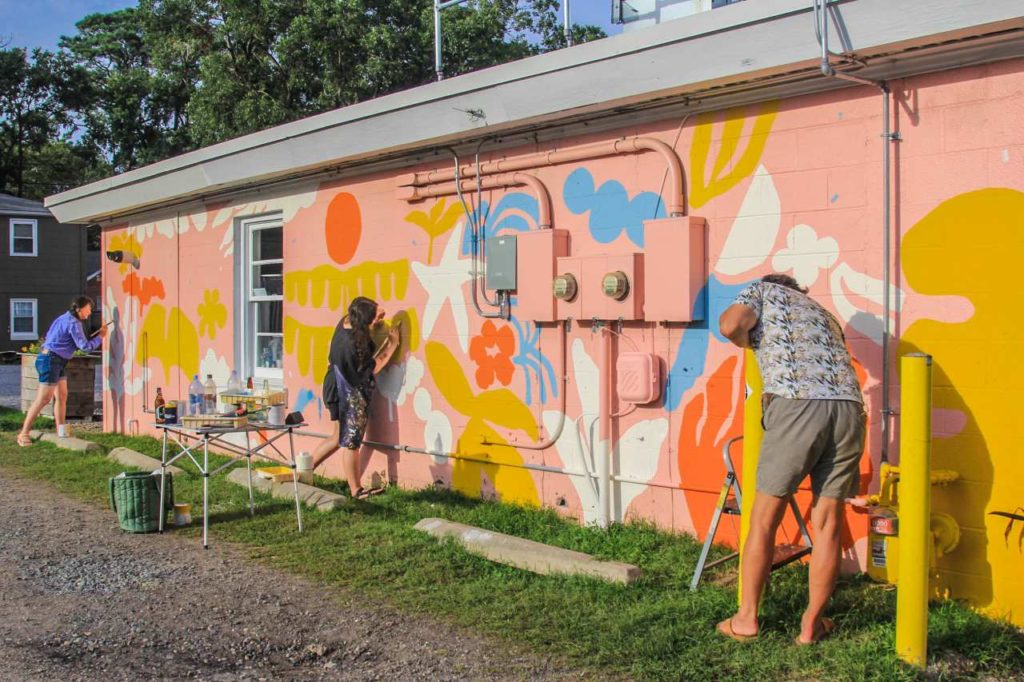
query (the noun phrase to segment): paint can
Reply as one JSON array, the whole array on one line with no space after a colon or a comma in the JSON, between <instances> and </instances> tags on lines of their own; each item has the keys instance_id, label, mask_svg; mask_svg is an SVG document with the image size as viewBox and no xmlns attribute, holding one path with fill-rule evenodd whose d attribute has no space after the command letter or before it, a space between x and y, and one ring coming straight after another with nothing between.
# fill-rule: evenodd
<instances>
[{"instance_id":1,"label":"paint can","mask_svg":"<svg viewBox=\"0 0 1024 682\"><path fill-rule=\"evenodd\" d=\"M270 425L283 425L285 421L285 405L274 405L269 408L267 420Z\"/></svg>"},{"instance_id":2,"label":"paint can","mask_svg":"<svg viewBox=\"0 0 1024 682\"><path fill-rule=\"evenodd\" d=\"M313 484L312 455L307 451L302 451L296 455L295 461L296 465L296 473L300 482L308 484Z\"/></svg>"},{"instance_id":3,"label":"paint can","mask_svg":"<svg viewBox=\"0 0 1024 682\"><path fill-rule=\"evenodd\" d=\"M174 506L174 512L173 521L174 525L179 527L183 526L187 526L191 524L191 505L188 503L176 503Z\"/></svg>"}]
</instances>

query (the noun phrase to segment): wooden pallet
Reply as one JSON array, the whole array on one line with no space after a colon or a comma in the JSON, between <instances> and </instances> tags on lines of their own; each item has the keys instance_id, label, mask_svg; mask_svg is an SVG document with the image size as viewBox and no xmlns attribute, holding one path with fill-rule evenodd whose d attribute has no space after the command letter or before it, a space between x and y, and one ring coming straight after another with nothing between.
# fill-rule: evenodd
<instances>
[{"instance_id":1,"label":"wooden pallet","mask_svg":"<svg viewBox=\"0 0 1024 682\"><path fill-rule=\"evenodd\" d=\"M215 415L187 415L178 417L181 425L187 428L197 429L204 428L236 428L244 426L248 423L248 416L231 416L231 417Z\"/></svg>"}]
</instances>

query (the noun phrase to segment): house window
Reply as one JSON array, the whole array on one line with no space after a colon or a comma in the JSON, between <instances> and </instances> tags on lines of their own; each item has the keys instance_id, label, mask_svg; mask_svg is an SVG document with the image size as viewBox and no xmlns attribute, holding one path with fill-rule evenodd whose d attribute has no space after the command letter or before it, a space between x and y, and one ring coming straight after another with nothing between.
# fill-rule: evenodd
<instances>
[{"instance_id":1,"label":"house window","mask_svg":"<svg viewBox=\"0 0 1024 682\"><path fill-rule=\"evenodd\" d=\"M241 317L237 349L243 376L252 376L257 383L267 379L278 386L283 381L283 325L282 321L283 295L283 228L280 216L264 216L241 221L239 230L242 246L238 273Z\"/></svg>"},{"instance_id":2,"label":"house window","mask_svg":"<svg viewBox=\"0 0 1024 682\"><path fill-rule=\"evenodd\" d=\"M37 256L37 221L30 219L16 219L12 218L10 221L10 256L26 256L33 257Z\"/></svg>"},{"instance_id":3,"label":"house window","mask_svg":"<svg viewBox=\"0 0 1024 682\"><path fill-rule=\"evenodd\" d=\"M28 340L35 341L38 337L37 312L37 299L10 299L10 328L12 340Z\"/></svg>"}]
</instances>

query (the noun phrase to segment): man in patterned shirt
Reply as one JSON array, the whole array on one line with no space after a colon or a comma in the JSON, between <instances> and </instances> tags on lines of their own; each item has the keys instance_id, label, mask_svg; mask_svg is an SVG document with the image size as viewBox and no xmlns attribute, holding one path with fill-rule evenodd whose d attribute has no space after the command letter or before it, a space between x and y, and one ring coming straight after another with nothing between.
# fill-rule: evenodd
<instances>
[{"instance_id":1,"label":"man in patterned shirt","mask_svg":"<svg viewBox=\"0 0 1024 682\"><path fill-rule=\"evenodd\" d=\"M764 393L762 422L765 432L760 451L755 495L741 569L742 589L739 612L718 624L719 632L736 640L749 640L759 635L758 608L771 568L776 532L789 501L800 483L809 473L814 497L810 520L815 545L810 560L808 605L802 618L797 644L811 644L830 634L835 624L823 614L834 587L841 558L840 536L844 500L856 494L865 436L865 416L861 391L840 324L830 313L806 294L807 290L787 275L771 274L745 288L720 318L721 333L737 346L754 350L761 373Z\"/></svg>"}]
</instances>

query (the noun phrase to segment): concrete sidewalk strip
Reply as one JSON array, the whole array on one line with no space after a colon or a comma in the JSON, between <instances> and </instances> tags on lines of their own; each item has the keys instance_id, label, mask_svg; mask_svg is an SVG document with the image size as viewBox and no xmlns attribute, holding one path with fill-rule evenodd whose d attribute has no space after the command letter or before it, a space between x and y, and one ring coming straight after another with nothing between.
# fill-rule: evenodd
<instances>
[{"instance_id":1,"label":"concrete sidewalk strip","mask_svg":"<svg viewBox=\"0 0 1024 682\"><path fill-rule=\"evenodd\" d=\"M314 506L321 511L331 511L344 505L348 499L342 495L324 490L302 483L298 483L298 494L300 501L307 505ZM252 479L254 489L270 493L274 498L289 500L294 500L293 482L276 483L258 476L254 473ZM239 467L230 471L226 478L230 482L244 487L248 487L248 476L245 467Z\"/></svg>"},{"instance_id":2,"label":"concrete sidewalk strip","mask_svg":"<svg viewBox=\"0 0 1024 682\"><path fill-rule=\"evenodd\" d=\"M453 537L470 552L500 563L542 574L560 574L583 575L630 585L641 577L640 567L624 563L598 560L586 554L437 518L424 518L413 527L436 537Z\"/></svg>"},{"instance_id":3,"label":"concrete sidewalk strip","mask_svg":"<svg viewBox=\"0 0 1024 682\"><path fill-rule=\"evenodd\" d=\"M129 448L122 447L118 447L113 449L108 453L108 457L124 465L134 467L144 471L150 471L159 470L161 463L159 459L145 455ZM181 475L187 472L176 465L167 466L168 471L175 475Z\"/></svg>"},{"instance_id":4,"label":"concrete sidewalk strip","mask_svg":"<svg viewBox=\"0 0 1024 682\"><path fill-rule=\"evenodd\" d=\"M30 432L30 438L35 441L41 440L52 443L61 448L77 452L93 452L102 450L101 446L94 442L72 437L60 438L56 433L34 430Z\"/></svg>"}]
</instances>

